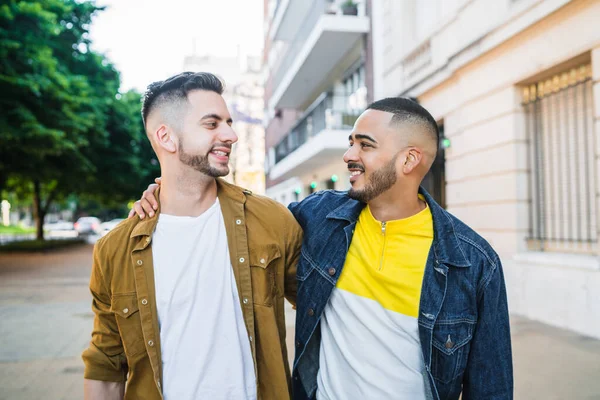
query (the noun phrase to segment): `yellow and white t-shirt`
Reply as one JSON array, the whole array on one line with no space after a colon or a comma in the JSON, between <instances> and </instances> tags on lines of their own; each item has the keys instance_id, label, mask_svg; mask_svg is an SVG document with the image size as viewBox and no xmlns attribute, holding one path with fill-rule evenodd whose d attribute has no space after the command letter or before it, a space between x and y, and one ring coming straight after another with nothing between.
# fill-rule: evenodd
<instances>
[{"instance_id":1,"label":"yellow and white t-shirt","mask_svg":"<svg viewBox=\"0 0 600 400\"><path fill-rule=\"evenodd\" d=\"M433 222L429 207L419 213L406 219L383 222L377 221L372 215L369 207L365 207L358 220L342 273L326 307L321 322L321 341L317 396L318 400L351 399L431 399L430 388L426 376L418 332L418 315L422 283L427 259L433 238Z\"/></svg>"}]
</instances>

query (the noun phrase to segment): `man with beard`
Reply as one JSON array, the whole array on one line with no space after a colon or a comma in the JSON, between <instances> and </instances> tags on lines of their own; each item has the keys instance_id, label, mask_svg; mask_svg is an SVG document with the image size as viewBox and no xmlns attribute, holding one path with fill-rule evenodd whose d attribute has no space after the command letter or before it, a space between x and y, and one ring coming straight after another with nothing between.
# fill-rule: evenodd
<instances>
[{"instance_id":1,"label":"man with beard","mask_svg":"<svg viewBox=\"0 0 600 400\"><path fill-rule=\"evenodd\" d=\"M294 303L296 290L296 265L302 238L301 230L289 211L278 203L227 183L219 178L228 174L229 155L237 137L231 127L232 120L222 96L223 83L213 74L187 72L150 85L143 100L142 113L146 132L161 165L162 183L156 208L147 220L132 218L120 224L95 245L90 286L95 317L90 346L83 354L86 399L272 399L290 399L290 376L285 342L284 295Z\"/></svg>"},{"instance_id":2,"label":"man with beard","mask_svg":"<svg viewBox=\"0 0 600 400\"><path fill-rule=\"evenodd\" d=\"M415 102L402 98L389 98L372 103L357 121L349 138L350 146L344 157L350 172L351 189L347 192L327 191L315 193L299 203L290 204L290 209L304 230L302 252L297 272L298 292L296 323L296 349L293 377L295 400L314 399L458 399L462 393L462 399L513 399L513 385L511 346L506 290L500 260L489 244L465 224L441 208L420 185L435 159L439 143L438 127L432 116Z\"/></svg>"}]
</instances>

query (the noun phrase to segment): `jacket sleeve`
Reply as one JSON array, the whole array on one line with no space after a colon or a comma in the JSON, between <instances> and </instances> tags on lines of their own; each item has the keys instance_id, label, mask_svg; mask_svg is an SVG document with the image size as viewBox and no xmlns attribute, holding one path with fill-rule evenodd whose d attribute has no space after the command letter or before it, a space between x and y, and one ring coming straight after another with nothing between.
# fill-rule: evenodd
<instances>
[{"instance_id":1,"label":"jacket sleeve","mask_svg":"<svg viewBox=\"0 0 600 400\"><path fill-rule=\"evenodd\" d=\"M494 400L513 399L513 373L511 343L506 288L500 261L496 256L496 267L492 270L488 279L484 279L483 287L480 293L478 301L478 321L473 337L467 366L463 383L463 400L470 400L487 399Z\"/></svg>"},{"instance_id":2,"label":"jacket sleeve","mask_svg":"<svg viewBox=\"0 0 600 400\"><path fill-rule=\"evenodd\" d=\"M114 313L111 310L111 298L102 271L102 263L107 261L106 255L102 256L102 243L98 242L94 248L92 272L90 282L90 289L92 296L92 309L95 315L92 333L92 337L89 347L83 352L82 357L85 365L84 378L102 381L125 382L127 375L127 362Z\"/></svg>"},{"instance_id":3,"label":"jacket sleeve","mask_svg":"<svg viewBox=\"0 0 600 400\"><path fill-rule=\"evenodd\" d=\"M296 305L297 285L297 279L296 275L297 269L297 265L299 261L303 237L303 232L297 221L287 212L289 219L286 223L286 257L285 266L286 270L285 275L285 296L294 307Z\"/></svg>"}]
</instances>

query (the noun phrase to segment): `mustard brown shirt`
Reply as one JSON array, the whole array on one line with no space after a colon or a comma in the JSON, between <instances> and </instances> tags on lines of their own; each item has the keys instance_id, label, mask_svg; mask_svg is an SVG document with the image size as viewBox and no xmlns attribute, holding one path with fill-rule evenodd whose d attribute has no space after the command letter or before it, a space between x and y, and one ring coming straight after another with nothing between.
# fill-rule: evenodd
<instances>
[{"instance_id":1,"label":"mustard brown shirt","mask_svg":"<svg viewBox=\"0 0 600 400\"><path fill-rule=\"evenodd\" d=\"M85 366L84 378L104 381L127 382L125 399L161 399L162 365L152 257L152 237L161 208L154 217L145 219L133 218L126 220L97 242L94 250L90 289L93 297L92 306L95 316L91 342L82 355ZM230 256L255 367L259 400L290 399L290 374L285 341L284 296L295 305L296 289L296 265L299 258L302 235L301 229L291 213L282 205L262 196L258 196L217 178L217 192L225 223Z\"/></svg>"}]
</instances>

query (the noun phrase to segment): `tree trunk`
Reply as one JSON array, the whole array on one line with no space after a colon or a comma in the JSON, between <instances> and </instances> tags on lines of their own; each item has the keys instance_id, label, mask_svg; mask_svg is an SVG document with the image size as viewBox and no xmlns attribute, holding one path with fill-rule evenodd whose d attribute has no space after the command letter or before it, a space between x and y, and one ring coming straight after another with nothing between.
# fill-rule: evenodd
<instances>
[{"instance_id":1,"label":"tree trunk","mask_svg":"<svg viewBox=\"0 0 600 400\"><path fill-rule=\"evenodd\" d=\"M41 191L41 186L39 180L35 179L34 182L34 216L36 223L36 240L44 240L43 226L45 215L45 211L42 206Z\"/></svg>"},{"instance_id":2,"label":"tree trunk","mask_svg":"<svg viewBox=\"0 0 600 400\"><path fill-rule=\"evenodd\" d=\"M0 201L2 200L2 196L4 191L5 183L6 185L6 180L7 180L5 175L1 172L0 173Z\"/></svg>"}]
</instances>

